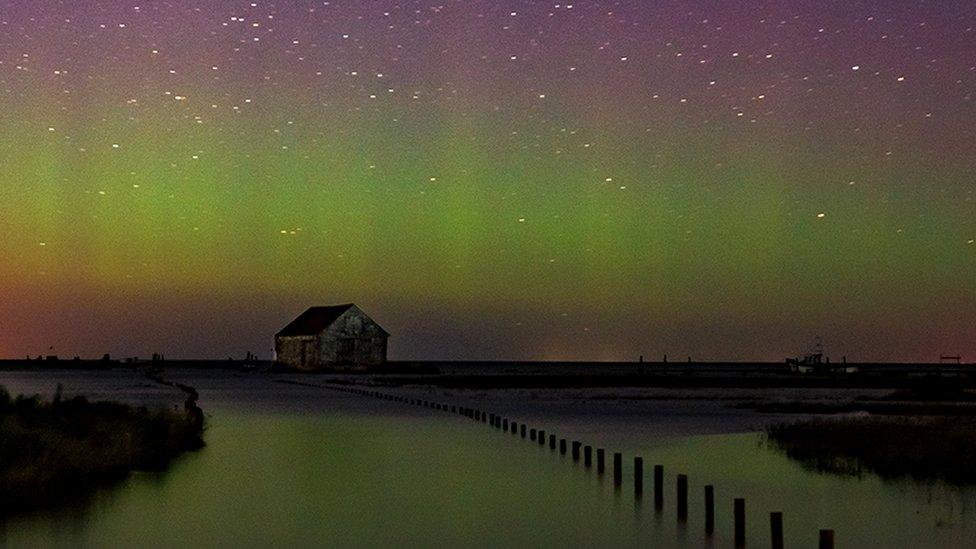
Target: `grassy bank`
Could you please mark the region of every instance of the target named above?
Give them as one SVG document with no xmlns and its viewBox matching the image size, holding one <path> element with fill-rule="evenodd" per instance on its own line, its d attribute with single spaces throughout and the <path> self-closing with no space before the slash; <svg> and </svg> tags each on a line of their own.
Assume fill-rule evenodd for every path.
<svg viewBox="0 0 976 549">
<path fill-rule="evenodd" d="M 0 387 L 0 513 L 20 512 L 43 505 L 81 498 L 95 488 L 124 478 L 132 471 L 156 471 L 164 469 L 171 460 L 182 452 L 202 448 L 202 413 L 189 400 L 184 411 L 154 410 L 109 402 L 90 402 L 83 397 L 62 399 L 59 392 L 51 402 L 43 401 L 38 396 L 13 398 Z"/>
<path fill-rule="evenodd" d="M 887 478 L 909 477 L 921 480 L 941 479 L 955 484 L 976 484 L 976 470 L 971 465 L 976 462 L 976 417 L 924 417 L 862 416 L 811 420 L 773 425 L 766 429 L 769 442 L 789 456 L 819 470 L 847 474 L 859 474 L 866 470 Z"/>
</svg>

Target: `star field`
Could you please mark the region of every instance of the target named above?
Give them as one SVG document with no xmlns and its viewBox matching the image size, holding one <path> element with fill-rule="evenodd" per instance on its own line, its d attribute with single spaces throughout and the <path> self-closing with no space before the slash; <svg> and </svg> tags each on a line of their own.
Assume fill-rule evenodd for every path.
<svg viewBox="0 0 976 549">
<path fill-rule="evenodd" d="M 399 358 L 533 358 L 630 359 L 639 354 L 777 360 L 820 334 L 831 351 L 863 359 L 930 360 L 942 352 L 976 355 L 976 6 L 964 1 L 751 2 L 712 6 L 692 2 L 530 1 L 92 2 L 0 2 L 0 341 L 0 355 L 38 354 L 53 345 L 65 354 L 129 353 L 219 357 L 267 348 L 277 326 L 311 303 L 356 301 L 395 333 L 390 352 Z"/>
</svg>

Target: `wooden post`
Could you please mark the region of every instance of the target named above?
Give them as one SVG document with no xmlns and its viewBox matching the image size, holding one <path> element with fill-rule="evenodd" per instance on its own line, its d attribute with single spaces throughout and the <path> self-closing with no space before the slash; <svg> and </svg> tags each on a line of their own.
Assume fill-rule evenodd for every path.
<svg viewBox="0 0 976 549">
<path fill-rule="evenodd" d="M 734 542 L 737 547 L 741 547 L 745 545 L 745 500 L 742 498 L 734 498 Z"/>
<path fill-rule="evenodd" d="M 535 428 L 531 428 L 533 429 L 530 429 L 530 437 L 529 437 L 531 441 L 535 441 L 537 432 Z"/>
<path fill-rule="evenodd" d="M 834 549 L 834 530 L 822 529 L 819 533 L 819 549 Z"/>
<path fill-rule="evenodd" d="M 509 429 L 509 420 L 506 418 L 502 420 L 502 429 L 507 432 Z"/>
<path fill-rule="evenodd" d="M 686 522 L 688 513 L 688 476 L 680 473 L 677 477 L 677 516 L 679 521 Z"/>
<path fill-rule="evenodd" d="M 587 468 L 591 467 L 592 463 L 592 448 L 589 444 L 584 447 L 584 464 Z"/>
<path fill-rule="evenodd" d="M 714 488 L 711 484 L 704 487 L 705 511 L 705 531 L 707 536 L 711 536 L 714 531 Z"/>
<path fill-rule="evenodd" d="M 550 433 L 549 438 L 549 446 L 551 450 L 555 450 L 556 448 L 556 436 Z"/>
<path fill-rule="evenodd" d="M 526 426 L 524 423 L 520 425 L 520 433 L 522 438 L 526 438 Z"/>
<path fill-rule="evenodd" d="M 517 434 L 518 430 L 518 423 L 513 421 L 511 424 L 511 432 L 513 435 Z"/>
<path fill-rule="evenodd" d="M 663 507 L 664 475 L 664 469 L 663 465 L 654 465 L 654 499 L 655 507 L 659 509 Z"/>
<path fill-rule="evenodd" d="M 641 497 L 643 490 L 643 461 L 642 457 L 634 457 L 634 489 L 636 497 Z"/>
<path fill-rule="evenodd" d="M 538 433 L 537 441 L 540 446 L 544 446 L 546 438 L 544 430 L 540 430 Z"/>
<path fill-rule="evenodd" d="M 770 512 L 770 519 L 771 547 L 773 549 L 784 549 L 783 528 L 783 516 L 782 512 Z"/>
<path fill-rule="evenodd" d="M 618 486 L 622 484 L 622 457 L 621 453 L 614 453 L 614 473 L 614 483 Z"/>
<path fill-rule="evenodd" d="M 560 439 L 559 446 L 560 454 L 565 455 L 567 451 L 567 443 L 566 439 Z"/>
<path fill-rule="evenodd" d="M 605 470 L 605 451 L 602 447 L 597 450 L 597 470 L 598 474 L 603 474 Z"/>
<path fill-rule="evenodd" d="M 572 441 L 572 459 L 577 462 L 580 458 L 580 451 L 581 443 L 577 441 Z"/>
</svg>

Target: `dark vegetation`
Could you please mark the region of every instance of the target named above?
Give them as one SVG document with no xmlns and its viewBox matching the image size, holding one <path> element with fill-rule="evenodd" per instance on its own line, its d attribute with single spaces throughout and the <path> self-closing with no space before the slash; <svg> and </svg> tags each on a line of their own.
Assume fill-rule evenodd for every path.
<svg viewBox="0 0 976 549">
<path fill-rule="evenodd" d="M 767 428 L 768 443 L 815 470 L 845 474 L 859 475 L 866 471 L 888 478 L 908 477 L 920 480 L 942 480 L 955 484 L 976 484 L 976 468 L 971 467 L 976 461 L 976 418 L 937 416 L 933 417 L 849 416 L 840 418 L 825 418 L 773 425 Z"/>
<path fill-rule="evenodd" d="M 155 410 L 111 402 L 91 402 L 83 397 L 62 399 L 60 387 L 54 399 L 48 403 L 37 396 L 13 398 L 0 387 L 0 513 L 9 514 L 33 509 L 40 506 L 81 499 L 96 488 L 124 478 L 132 471 L 162 471 L 173 458 L 186 451 L 198 449 L 204 446 L 202 412 L 189 400 L 183 411 Z"/>
</svg>

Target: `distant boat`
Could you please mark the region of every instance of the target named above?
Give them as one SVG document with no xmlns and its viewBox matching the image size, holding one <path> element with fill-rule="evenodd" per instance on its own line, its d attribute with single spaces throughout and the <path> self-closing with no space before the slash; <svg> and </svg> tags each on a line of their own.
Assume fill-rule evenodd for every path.
<svg viewBox="0 0 976 549">
<path fill-rule="evenodd" d="M 824 361 L 824 353 L 821 339 L 817 337 L 811 350 L 796 357 L 786 359 L 786 362 L 791 372 L 802 374 L 821 374 L 844 373 L 853 373 L 857 371 L 857 367 L 849 366 L 845 362 L 838 364 L 831 364 L 828 358 Z"/>
</svg>

